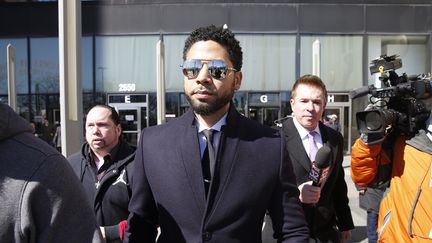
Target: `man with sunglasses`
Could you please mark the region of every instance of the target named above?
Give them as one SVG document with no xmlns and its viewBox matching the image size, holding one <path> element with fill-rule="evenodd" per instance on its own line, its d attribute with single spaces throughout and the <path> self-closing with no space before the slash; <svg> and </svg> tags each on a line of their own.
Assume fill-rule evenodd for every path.
<svg viewBox="0 0 432 243">
<path fill-rule="evenodd" d="M 157 226 L 161 226 L 158 242 L 229 242 L 262 243 L 261 233 L 264 215 L 268 211 L 273 220 L 274 236 L 280 242 L 308 242 L 309 238 L 307 227 L 298 197 L 299 194 L 290 162 L 285 149 L 284 139 L 278 131 L 255 122 L 239 114 L 231 101 L 234 92 L 240 88 L 242 77 L 242 52 L 239 43 L 228 29 L 212 26 L 197 28 L 186 40 L 183 55 L 184 92 L 191 106 L 190 110 L 180 117 L 163 125 L 144 129 L 135 157 L 135 168 L 132 180 L 132 196 L 129 206 L 129 225 L 125 235 L 125 242 L 156 242 Z"/>
</svg>

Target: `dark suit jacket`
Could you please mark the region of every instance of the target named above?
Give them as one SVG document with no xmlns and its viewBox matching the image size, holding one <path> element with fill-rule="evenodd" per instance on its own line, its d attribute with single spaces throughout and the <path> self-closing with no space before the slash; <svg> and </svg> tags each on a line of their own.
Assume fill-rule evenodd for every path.
<svg viewBox="0 0 432 243">
<path fill-rule="evenodd" d="M 335 230 L 335 225 L 341 231 L 345 231 L 354 228 L 351 212 L 348 204 L 347 189 L 347 185 L 344 178 L 344 171 L 342 166 L 343 158 L 343 138 L 340 133 L 326 126 L 320 122 L 319 127 L 323 142 L 331 148 L 331 154 L 330 169 L 328 179 L 321 187 L 321 194 L 319 202 L 315 205 L 303 204 L 305 214 L 312 236 L 322 239 L 331 239 L 338 236 Z M 303 146 L 301 138 L 295 126 L 292 118 L 288 118 L 282 124 L 286 139 L 286 144 L 297 180 L 297 185 L 310 181 L 309 176 L 309 172 L 311 168 L 311 163 L 306 151 Z"/>
<path fill-rule="evenodd" d="M 308 242 L 308 229 L 298 197 L 298 193 L 292 168 L 285 150 L 284 138 L 275 130 L 257 123 L 240 115 L 232 105 L 227 117 L 227 124 L 222 129 L 216 168 L 207 201 L 205 195 L 197 131 L 192 110 L 190 110 L 182 116 L 163 125 L 147 128 L 143 130 L 135 159 L 135 169 L 132 181 L 132 196 L 129 207 L 130 212 L 128 228 L 125 235 L 125 242 L 155 242 L 157 225 L 160 225 L 161 233 L 158 242 L 180 243 L 211 242 L 248 243 L 261 242 L 261 232 L 264 215 L 267 209 L 273 218 L 275 236 L 283 242 Z"/>
</svg>

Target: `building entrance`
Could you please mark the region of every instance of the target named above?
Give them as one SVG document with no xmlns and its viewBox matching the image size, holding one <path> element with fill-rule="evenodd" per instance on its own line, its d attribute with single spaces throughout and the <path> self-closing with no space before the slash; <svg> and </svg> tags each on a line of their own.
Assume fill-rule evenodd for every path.
<svg viewBox="0 0 432 243">
<path fill-rule="evenodd" d="M 279 119 L 279 112 L 280 108 L 278 107 L 249 107 L 249 118 L 250 118 L 257 121 L 262 124 L 270 126 L 274 126 L 276 124 L 273 122 Z"/>
<path fill-rule="evenodd" d="M 345 130 L 344 126 L 345 122 L 345 118 L 343 110 L 343 107 L 339 107 L 329 106 L 331 107 L 326 107 L 325 111 L 323 115 L 325 119 L 324 123 L 328 125 L 342 134 L 344 134 L 344 130 Z"/>
<path fill-rule="evenodd" d="M 129 144 L 133 145 L 137 145 L 139 141 L 141 130 L 149 126 L 148 94 L 107 94 L 107 101 L 108 105 L 114 107 L 119 114 L 121 122 L 122 131 L 123 137 Z"/>
<path fill-rule="evenodd" d="M 350 108 L 351 106 L 348 94 L 342 93 L 328 93 L 327 104 L 323 117 L 323 118 L 327 119 L 323 121 L 326 123 L 331 122 L 332 118 L 337 124 L 337 126 L 331 125 L 329 126 L 336 129 L 343 135 L 344 139 L 344 152 L 349 155 L 351 151 L 351 143 L 350 145 L 351 137 L 351 114 Z"/>
<path fill-rule="evenodd" d="M 257 121 L 262 124 L 270 126 L 274 126 L 276 120 L 280 119 L 280 111 L 281 107 L 280 100 L 280 94 L 271 92 L 265 93 L 256 93 L 252 92 L 248 94 L 248 108 L 246 114 L 246 116 L 252 119 Z"/>
</svg>

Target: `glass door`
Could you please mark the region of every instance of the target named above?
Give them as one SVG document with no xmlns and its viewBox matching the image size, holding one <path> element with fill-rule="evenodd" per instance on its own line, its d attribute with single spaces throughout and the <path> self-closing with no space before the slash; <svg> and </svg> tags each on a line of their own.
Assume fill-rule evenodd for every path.
<svg viewBox="0 0 432 243">
<path fill-rule="evenodd" d="M 279 117 L 279 108 L 275 107 L 250 107 L 249 110 L 249 117 L 254 120 L 255 120 L 260 123 L 269 126 L 275 126 L 275 125 L 274 121 L 278 119 Z"/>
<path fill-rule="evenodd" d="M 139 108 L 132 109 L 128 109 L 122 108 L 118 110 L 118 111 L 121 123 L 122 131 L 122 135 L 125 140 L 129 143 L 133 145 L 136 145 L 138 141 L 139 136 L 139 132 L 141 131 L 140 119 L 141 121 L 140 113 L 138 109 Z"/>
<path fill-rule="evenodd" d="M 350 153 L 350 140 L 349 113 L 349 107 L 345 106 L 327 106 L 323 115 L 323 123 L 334 129 L 338 131 L 343 135 L 344 139 L 344 151 L 348 153 Z"/>
</svg>

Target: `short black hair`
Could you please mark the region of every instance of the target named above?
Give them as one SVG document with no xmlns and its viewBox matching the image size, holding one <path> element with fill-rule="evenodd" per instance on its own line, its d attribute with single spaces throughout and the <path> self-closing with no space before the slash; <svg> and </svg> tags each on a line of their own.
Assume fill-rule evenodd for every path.
<svg viewBox="0 0 432 243">
<path fill-rule="evenodd" d="M 183 60 L 186 60 L 186 56 L 192 45 L 200 41 L 206 41 L 211 40 L 216 42 L 224 47 L 228 53 L 234 68 L 238 71 L 240 71 L 242 67 L 242 50 L 239 42 L 234 35 L 229 29 L 221 27 L 217 27 L 214 25 L 209 25 L 211 26 L 201 27 L 193 31 L 185 41 L 185 45 L 183 51 Z"/>
<path fill-rule="evenodd" d="M 121 123 L 119 115 L 115 109 L 115 108 L 108 105 L 102 104 L 96 104 L 96 105 L 92 107 L 88 110 L 86 114 L 87 114 L 94 108 L 99 107 L 104 108 L 110 110 L 111 113 L 109 117 L 113 122 L 115 125 L 119 125 Z"/>
</svg>

